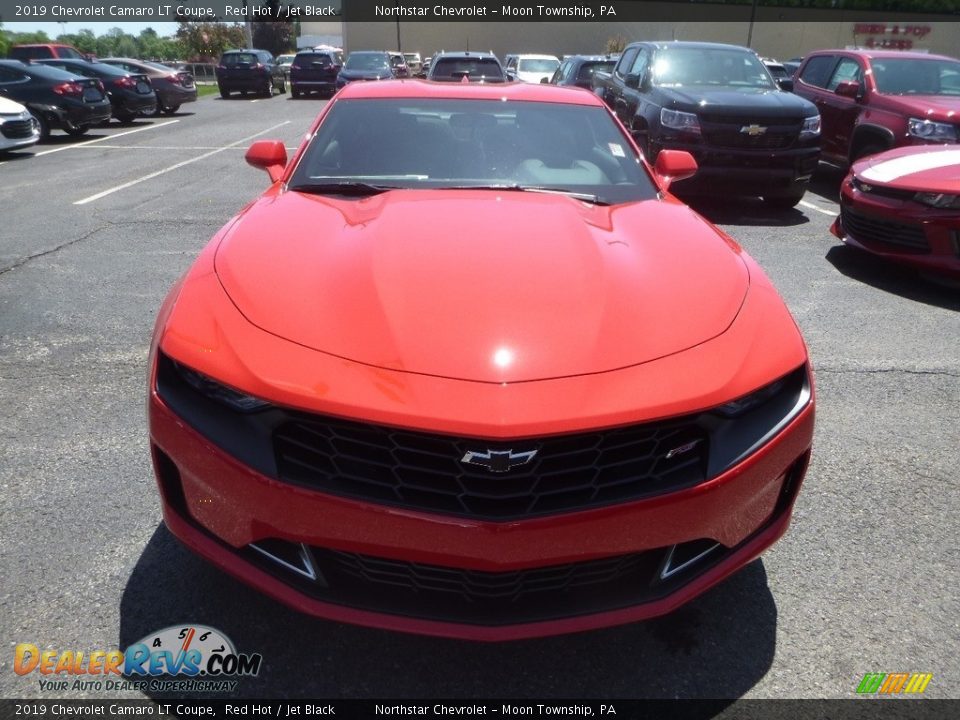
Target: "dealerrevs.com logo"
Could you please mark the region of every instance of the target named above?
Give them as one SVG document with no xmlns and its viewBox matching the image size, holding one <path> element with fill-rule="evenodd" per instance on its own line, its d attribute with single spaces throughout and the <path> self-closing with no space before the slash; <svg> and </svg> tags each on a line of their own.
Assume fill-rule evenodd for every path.
<svg viewBox="0 0 960 720">
<path fill-rule="evenodd" d="M 15 647 L 14 672 L 23 676 L 36 672 L 43 676 L 38 681 L 42 691 L 85 691 L 148 690 L 156 692 L 216 691 L 231 692 L 236 689 L 238 678 L 257 676 L 261 668 L 262 656 L 258 653 L 238 653 L 232 641 L 221 632 L 208 626 L 183 624 L 169 627 L 146 636 L 123 651 L 115 650 L 85 652 L 73 651 L 40 650 L 35 644 L 23 643 Z"/>
</svg>

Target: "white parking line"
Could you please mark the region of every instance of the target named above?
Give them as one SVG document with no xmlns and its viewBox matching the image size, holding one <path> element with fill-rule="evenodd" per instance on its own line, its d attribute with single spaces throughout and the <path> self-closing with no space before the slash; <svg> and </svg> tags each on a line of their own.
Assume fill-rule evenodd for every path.
<svg viewBox="0 0 960 720">
<path fill-rule="evenodd" d="M 141 177 L 113 187 L 72 203 L 76 205 L 83 205 L 100 199 L 114 193 L 128 188 L 206 158 L 242 144 L 292 122 L 288 120 L 270 127 L 264 130 L 224 146 Z"/>
<path fill-rule="evenodd" d="M 68 145 L 37 153 L 35 153 L 35 157 L 42 156 L 62 151 L 90 145 L 123 136 L 148 130 L 155 129 L 179 122 L 179 120 L 175 119 L 160 123 L 138 128 L 122 132 L 112 135 L 86 141 L 72 145 Z"/>
<path fill-rule="evenodd" d="M 815 211 L 828 216 L 834 217 L 838 214 L 838 210 L 826 210 L 818 206 L 808 202 L 801 200 L 798 204 L 804 207 Z"/>
</svg>

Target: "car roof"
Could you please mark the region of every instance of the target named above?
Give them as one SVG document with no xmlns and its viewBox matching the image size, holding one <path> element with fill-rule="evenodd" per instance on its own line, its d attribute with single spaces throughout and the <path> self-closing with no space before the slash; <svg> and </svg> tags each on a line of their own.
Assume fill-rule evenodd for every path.
<svg viewBox="0 0 960 720">
<path fill-rule="evenodd" d="M 29 75 L 35 74 L 46 79 L 66 79 L 86 80 L 87 78 L 51 65 L 32 63 L 28 64 L 16 59 L 0 59 L 0 66 L 9 67 L 23 72 Z"/>
<path fill-rule="evenodd" d="M 547 54 L 521 54 L 516 56 L 519 59 L 558 59 L 556 56 Z"/>
<path fill-rule="evenodd" d="M 566 88 L 552 85 L 520 83 L 500 84 L 454 83 L 412 79 L 408 80 L 387 80 L 374 83 L 351 83 L 341 90 L 338 97 L 342 99 L 382 99 L 399 98 L 510 100 L 605 107 L 603 103 L 594 93 L 585 93 L 580 89 Z"/>
<path fill-rule="evenodd" d="M 804 59 L 816 56 L 843 53 L 869 59 L 884 59 L 903 58 L 920 60 L 925 59 L 950 60 L 957 62 L 956 58 L 942 55 L 918 52 L 887 50 L 881 50 L 859 49 L 854 50 L 838 49 L 831 50 L 819 50 L 809 53 Z"/>
<path fill-rule="evenodd" d="M 462 58 L 466 57 L 470 58 L 493 59 L 499 61 L 495 55 L 490 52 L 468 51 L 443 51 L 434 55 L 434 59 L 457 57 Z"/>
<path fill-rule="evenodd" d="M 733 44 L 690 41 L 654 41 L 643 43 L 659 49 L 680 48 L 703 49 L 731 50 L 739 50 L 752 53 L 756 52 L 748 48 Z"/>
</svg>

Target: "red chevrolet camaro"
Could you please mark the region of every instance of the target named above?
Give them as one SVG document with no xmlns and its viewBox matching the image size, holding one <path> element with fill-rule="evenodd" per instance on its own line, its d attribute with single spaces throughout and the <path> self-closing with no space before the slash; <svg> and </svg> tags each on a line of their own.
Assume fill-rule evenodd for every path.
<svg viewBox="0 0 960 720">
<path fill-rule="evenodd" d="M 960 148 L 956 144 L 900 148 L 864 158 L 855 164 L 841 186 L 841 213 L 831 228 L 832 232 L 845 243 L 870 253 L 929 273 L 960 280 Z"/>
<path fill-rule="evenodd" d="M 759 267 L 734 241 L 666 192 L 670 182 L 697 169 L 687 153 L 664 151 L 649 168 L 624 129 L 596 96 L 581 90 L 523 84 L 488 86 L 391 81 L 350 84 L 327 105 L 290 161 L 281 142 L 257 141 L 246 160 L 268 171 L 272 186 L 221 229 L 169 295 L 159 313 L 151 351 L 148 401 L 151 449 L 167 526 L 191 549 L 241 580 L 305 613 L 345 622 L 482 641 L 541 636 L 625 623 L 670 612 L 749 563 L 784 533 L 808 463 L 814 419 L 812 378 L 805 343 L 785 305 Z"/>
</svg>

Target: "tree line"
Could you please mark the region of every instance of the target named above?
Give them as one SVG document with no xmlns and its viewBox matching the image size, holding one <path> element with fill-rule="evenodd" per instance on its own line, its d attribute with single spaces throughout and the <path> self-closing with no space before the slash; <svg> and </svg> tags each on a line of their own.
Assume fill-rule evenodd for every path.
<svg viewBox="0 0 960 720">
<path fill-rule="evenodd" d="M 10 46 L 16 44 L 42 44 L 54 42 L 71 45 L 84 54 L 99 57 L 127 57 L 156 60 L 181 60 L 193 62 L 215 62 L 226 49 L 246 47 L 246 40 L 243 26 L 235 23 L 181 21 L 173 37 L 162 37 L 153 29 L 148 27 L 135 36 L 116 26 L 99 36 L 87 28 L 74 33 L 64 32 L 52 38 L 44 32 L 17 32 L 5 29 L 0 22 L 0 57 L 6 57 Z M 253 47 L 269 50 L 275 55 L 295 51 L 296 26 L 291 22 L 256 22 L 252 24 Z"/>
</svg>

